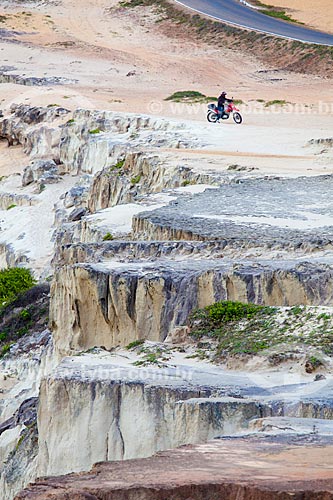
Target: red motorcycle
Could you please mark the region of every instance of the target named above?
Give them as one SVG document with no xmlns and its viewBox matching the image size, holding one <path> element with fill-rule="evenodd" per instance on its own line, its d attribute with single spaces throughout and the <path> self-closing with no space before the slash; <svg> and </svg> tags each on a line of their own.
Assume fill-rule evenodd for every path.
<svg viewBox="0 0 333 500">
<path fill-rule="evenodd" d="M 233 100 L 228 100 L 225 104 L 223 113 L 220 112 L 215 104 L 209 104 L 208 106 L 207 117 L 207 121 L 215 123 L 220 121 L 220 119 L 224 120 L 229 119 L 231 113 L 234 121 L 237 125 L 242 123 L 242 117 L 238 108 L 234 104 Z"/>
</svg>

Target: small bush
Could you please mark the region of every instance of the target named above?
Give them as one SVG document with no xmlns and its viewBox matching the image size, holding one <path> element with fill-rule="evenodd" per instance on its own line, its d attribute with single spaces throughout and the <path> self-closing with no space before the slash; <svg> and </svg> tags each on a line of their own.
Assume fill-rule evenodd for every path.
<svg viewBox="0 0 333 500">
<path fill-rule="evenodd" d="M 125 163 L 125 159 L 121 160 L 119 160 L 116 164 L 111 166 L 109 170 L 111 172 L 117 171 L 118 169 L 118 171 L 122 169 Z"/>
<path fill-rule="evenodd" d="M 16 207 L 18 205 L 14 204 L 12 204 L 8 206 L 7 209 L 8 210 L 10 210 Z"/>
<path fill-rule="evenodd" d="M 312 356 L 308 358 L 308 362 L 311 364 L 314 369 L 317 369 L 318 367 L 323 365 L 322 361 L 318 358 L 316 356 Z"/>
<path fill-rule="evenodd" d="M 12 344 L 10 343 L 6 344 L 1 348 L 0 354 L 0 358 L 4 356 L 9 352 Z"/>
<path fill-rule="evenodd" d="M 33 287 L 36 282 L 31 274 L 30 270 L 23 268 L 8 268 L 10 269 L 0 270 L 0 304 L 4 305 L 5 304 L 10 302 L 16 298 L 19 294 Z"/>
<path fill-rule="evenodd" d="M 98 128 L 94 129 L 89 130 L 89 134 L 93 135 L 101 133 L 101 130 Z"/>
<path fill-rule="evenodd" d="M 145 339 L 140 339 L 136 340 L 128 344 L 126 347 L 127 350 L 130 350 L 136 347 L 143 345 L 145 341 Z"/>
<path fill-rule="evenodd" d="M 112 241 L 114 239 L 113 235 L 109 232 L 105 234 L 103 238 L 103 241 Z"/>
<path fill-rule="evenodd" d="M 196 91 L 178 91 L 173 94 L 165 99 L 165 101 L 181 102 L 194 103 L 204 103 L 214 101 L 218 100 L 215 98 L 217 97 L 207 96 L 205 95 L 200 92 Z"/>
<path fill-rule="evenodd" d="M 214 304 L 204 309 L 207 311 L 208 318 L 215 323 L 219 324 L 232 321 L 238 321 L 241 319 L 248 319 L 254 316 L 263 309 L 263 306 L 252 304 L 247 304 L 239 302 L 226 301 L 222 301 Z"/>
<path fill-rule="evenodd" d="M 7 332 L 5 331 L 3 332 L 1 332 L 0 335 L 0 342 L 4 341 L 7 337 Z"/>
<path fill-rule="evenodd" d="M 132 178 L 131 181 L 132 184 L 136 184 L 140 182 L 141 179 L 141 175 L 139 173 L 138 175 Z"/>
<path fill-rule="evenodd" d="M 31 314 L 29 310 L 27 309 L 25 309 L 21 311 L 20 314 L 21 319 L 22 319 L 26 321 L 30 320 L 31 318 Z"/>
</svg>

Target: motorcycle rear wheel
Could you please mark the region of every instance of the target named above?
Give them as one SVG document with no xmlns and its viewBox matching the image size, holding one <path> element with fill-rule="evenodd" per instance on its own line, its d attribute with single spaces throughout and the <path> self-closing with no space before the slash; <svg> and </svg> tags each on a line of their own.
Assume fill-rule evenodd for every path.
<svg viewBox="0 0 333 500">
<path fill-rule="evenodd" d="M 233 119 L 236 124 L 241 124 L 242 122 L 242 117 L 240 113 L 236 112 L 233 115 Z"/>
<path fill-rule="evenodd" d="M 212 123 L 216 123 L 218 119 L 218 115 L 214 112 L 210 111 L 207 114 L 207 120 Z"/>
</svg>

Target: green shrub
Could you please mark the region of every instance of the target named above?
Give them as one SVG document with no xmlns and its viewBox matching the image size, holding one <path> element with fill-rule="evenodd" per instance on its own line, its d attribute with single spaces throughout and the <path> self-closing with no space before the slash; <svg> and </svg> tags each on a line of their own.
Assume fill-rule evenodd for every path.
<svg viewBox="0 0 333 500">
<path fill-rule="evenodd" d="M 16 207 L 18 205 L 14 204 L 12 204 L 8 206 L 7 209 L 8 210 L 10 210 Z"/>
<path fill-rule="evenodd" d="M 101 133 L 101 130 L 98 128 L 90 130 L 89 129 L 89 134 L 90 134 L 92 135 Z"/>
<path fill-rule="evenodd" d="M 189 324 L 191 328 L 191 336 L 198 340 L 204 337 L 215 338 L 218 342 L 216 352 L 220 353 L 225 351 L 231 354 L 237 354 L 241 353 L 254 354 L 269 347 L 272 343 L 269 335 L 265 334 L 271 330 L 271 316 L 276 312 L 276 308 L 238 302 L 228 301 L 223 301 L 214 304 L 203 309 L 198 309 L 192 312 L 189 318 Z"/>
<path fill-rule="evenodd" d="M 29 310 L 25 309 L 21 311 L 20 314 L 21 319 L 22 319 L 26 321 L 27 321 L 31 319 L 31 314 Z"/>
<path fill-rule="evenodd" d="M 304 307 L 302 306 L 294 306 L 290 309 L 290 313 L 296 316 L 297 316 L 303 313 L 304 311 Z"/>
<path fill-rule="evenodd" d="M 109 231 L 108 234 L 107 232 L 103 238 L 103 241 L 111 241 L 115 238 L 113 236 Z"/>
<path fill-rule="evenodd" d="M 121 160 L 119 160 L 116 164 L 111 166 L 109 170 L 111 172 L 118 170 L 118 171 L 122 169 L 125 163 L 125 159 Z"/>
<path fill-rule="evenodd" d="M 5 332 L 1 332 L 0 335 L 0 342 L 4 341 L 7 337 L 7 332 L 3 331 Z"/>
<path fill-rule="evenodd" d="M 140 182 L 141 179 L 141 175 L 139 173 L 138 175 L 132 178 L 131 181 L 132 184 L 136 184 Z"/>
<path fill-rule="evenodd" d="M 192 91 L 190 90 L 188 91 L 178 91 L 174 93 L 165 99 L 165 101 L 181 102 L 196 103 L 204 103 L 214 101 L 218 100 L 217 99 L 216 97 L 208 96 L 205 95 L 200 92 L 196 91 Z"/>
<path fill-rule="evenodd" d="M 143 345 L 145 341 L 145 339 L 140 339 L 136 340 L 128 344 L 126 347 L 127 350 L 130 350 L 136 347 Z"/>
<path fill-rule="evenodd" d="M 248 319 L 254 316 L 263 309 L 263 306 L 252 304 L 247 304 L 239 302 L 226 301 L 222 301 L 214 304 L 205 308 L 208 318 L 213 322 L 217 324 L 233 321 L 237 321 L 241 319 Z"/>
<path fill-rule="evenodd" d="M 0 271 L 0 304 L 4 305 L 15 299 L 19 294 L 31 288 L 36 282 L 31 274 L 30 270 L 23 268 L 8 268 Z"/>
<path fill-rule="evenodd" d="M 0 354 L 0 358 L 4 356 L 9 352 L 12 344 L 10 343 L 6 344 L 1 348 Z"/>
<path fill-rule="evenodd" d="M 314 369 L 317 369 L 318 367 L 323 365 L 323 363 L 320 359 L 315 356 L 310 356 L 307 361 L 311 364 Z"/>
</svg>

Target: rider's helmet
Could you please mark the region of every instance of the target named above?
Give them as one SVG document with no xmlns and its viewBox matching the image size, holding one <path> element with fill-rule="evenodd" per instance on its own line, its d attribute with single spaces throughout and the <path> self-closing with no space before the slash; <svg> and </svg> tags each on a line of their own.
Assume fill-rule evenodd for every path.
<svg viewBox="0 0 333 500">
<path fill-rule="evenodd" d="M 224 96 L 228 95 L 227 94 L 227 92 L 223 91 L 221 95 Z"/>
</svg>

